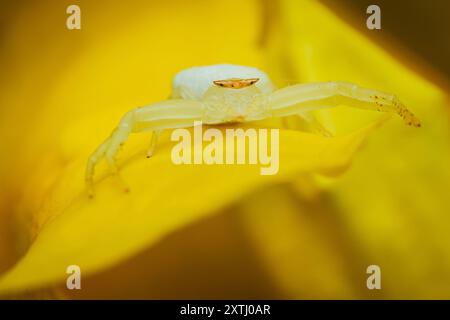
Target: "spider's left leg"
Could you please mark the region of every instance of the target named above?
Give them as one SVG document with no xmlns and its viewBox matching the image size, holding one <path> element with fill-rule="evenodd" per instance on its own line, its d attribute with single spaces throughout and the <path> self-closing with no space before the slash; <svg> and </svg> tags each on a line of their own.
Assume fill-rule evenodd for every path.
<svg viewBox="0 0 450 320">
<path fill-rule="evenodd" d="M 162 130 L 153 130 L 152 133 L 151 142 L 149 147 L 147 151 L 146 157 L 149 158 L 153 155 L 156 148 L 157 143 Z"/>
<path fill-rule="evenodd" d="M 420 122 L 398 99 L 395 95 L 390 94 L 371 89 L 363 88 L 351 83 L 341 82 L 328 82 L 324 83 L 301 84 L 290 86 L 273 92 L 270 96 L 269 106 L 274 117 L 282 117 L 297 114 L 302 111 L 307 111 L 333 107 L 340 105 L 346 105 L 352 107 L 385 112 L 391 112 L 396 113 L 402 117 L 406 123 L 413 126 L 420 127 Z"/>
<path fill-rule="evenodd" d="M 326 137 L 331 137 L 334 135 L 326 129 L 317 119 L 310 111 L 299 111 L 295 116 L 299 119 L 306 123 L 309 129 L 316 133 Z M 288 117 L 287 117 L 282 118 L 282 119 L 284 126 L 288 129 L 297 129 L 298 125 L 293 124 Z"/>
<path fill-rule="evenodd" d="M 306 121 L 315 132 L 327 137 L 331 137 L 334 135 L 326 129 L 317 119 L 311 112 L 307 111 L 300 111 L 297 115 Z"/>
</svg>

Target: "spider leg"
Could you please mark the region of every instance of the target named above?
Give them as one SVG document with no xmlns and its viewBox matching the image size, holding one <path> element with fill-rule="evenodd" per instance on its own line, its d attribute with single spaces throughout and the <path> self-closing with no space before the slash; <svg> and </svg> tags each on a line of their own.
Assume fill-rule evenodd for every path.
<svg viewBox="0 0 450 320">
<path fill-rule="evenodd" d="M 151 142 L 149 148 L 147 152 L 146 157 L 149 158 L 153 155 L 156 148 L 157 143 L 162 130 L 154 130 L 152 133 Z"/>
<path fill-rule="evenodd" d="M 93 197 L 93 180 L 96 166 L 98 162 L 105 158 L 114 173 L 118 173 L 118 168 L 116 162 L 115 157 L 121 147 L 127 139 L 130 133 L 134 133 L 152 130 L 155 132 L 159 132 L 164 129 L 168 129 L 186 127 L 190 127 L 194 125 L 194 121 L 198 121 L 202 120 L 203 112 L 203 107 L 202 103 L 198 101 L 177 99 L 168 100 L 132 110 L 125 114 L 117 127 L 105 141 L 92 153 L 87 162 L 85 179 L 87 184 L 89 197 Z M 156 146 L 157 134 L 154 134 L 154 140 L 152 137 L 152 144 L 151 148 Z"/>
<path fill-rule="evenodd" d="M 378 111 L 383 112 L 391 112 L 396 113 L 402 117 L 408 125 L 420 127 L 420 122 L 398 99 L 395 95 L 390 94 L 375 90 L 360 87 L 354 84 L 343 82 L 327 82 L 323 83 L 300 84 L 287 87 L 273 92 L 270 96 L 270 106 L 273 116 L 285 116 L 297 114 L 301 111 L 307 111 L 333 107 L 340 105 L 346 105 L 352 107 Z"/>
<path fill-rule="evenodd" d="M 108 138 L 92 153 L 88 159 L 87 165 L 86 168 L 85 179 L 88 190 L 88 193 L 89 197 L 93 197 L 93 180 L 95 168 L 96 164 L 105 156 L 105 153 L 108 147 L 110 142 L 110 138 Z"/>
<path fill-rule="evenodd" d="M 306 124 L 311 131 L 317 134 L 327 137 L 331 137 L 334 135 L 324 127 L 310 111 L 303 111 L 303 110 L 291 117 L 296 117 Z M 298 123 L 293 123 L 290 118 L 290 116 L 284 117 L 282 119 L 283 126 L 288 129 L 296 130 L 300 128 Z"/>
<path fill-rule="evenodd" d="M 133 110 L 124 116 L 115 130 L 111 134 L 91 155 L 88 160 L 85 178 L 88 189 L 88 193 L 91 198 L 93 195 L 93 179 L 95 171 L 95 167 L 99 161 L 105 158 L 109 165 L 113 173 L 117 175 L 124 185 L 125 185 L 118 174 L 118 169 L 116 163 L 115 157 L 119 149 L 125 142 L 130 132 L 133 125 Z M 129 188 L 125 187 L 126 191 Z"/>
<path fill-rule="evenodd" d="M 315 132 L 320 134 L 326 137 L 331 137 L 334 135 L 326 129 L 317 119 L 314 115 L 307 111 L 300 111 L 297 115 L 306 121 Z"/>
</svg>

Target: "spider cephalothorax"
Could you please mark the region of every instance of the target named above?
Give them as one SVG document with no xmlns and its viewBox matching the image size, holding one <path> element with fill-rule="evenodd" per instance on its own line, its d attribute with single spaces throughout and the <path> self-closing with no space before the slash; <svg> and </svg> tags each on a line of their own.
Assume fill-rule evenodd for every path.
<svg viewBox="0 0 450 320">
<path fill-rule="evenodd" d="M 117 170 L 115 156 L 120 146 L 124 143 L 131 132 L 153 131 L 152 140 L 147 156 L 151 156 L 155 148 L 158 134 L 161 130 L 193 126 L 195 121 L 201 121 L 205 124 L 215 124 L 259 120 L 271 117 L 282 117 L 297 115 L 316 126 L 323 133 L 328 134 L 308 112 L 312 110 L 335 107 L 342 104 L 352 107 L 399 114 L 409 125 L 420 127 L 420 122 L 398 99 L 395 95 L 361 87 L 347 82 L 333 82 L 298 84 L 276 90 L 267 74 L 257 68 L 227 64 L 188 68 L 178 73 L 174 78 L 171 98 L 166 100 L 132 110 L 125 114 L 109 138 L 105 140 L 89 158 L 86 170 L 86 180 L 92 191 L 94 168 L 98 161 L 105 158 L 113 170 Z"/>
</svg>

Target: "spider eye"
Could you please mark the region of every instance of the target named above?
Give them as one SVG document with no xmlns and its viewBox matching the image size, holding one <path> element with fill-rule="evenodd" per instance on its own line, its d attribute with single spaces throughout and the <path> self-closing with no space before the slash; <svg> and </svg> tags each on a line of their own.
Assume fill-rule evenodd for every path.
<svg viewBox="0 0 450 320">
<path fill-rule="evenodd" d="M 244 79 L 232 78 L 234 79 L 217 80 L 213 81 L 214 84 L 221 87 L 236 89 L 241 89 L 249 86 L 254 84 L 259 81 L 259 78 L 254 78 Z"/>
</svg>

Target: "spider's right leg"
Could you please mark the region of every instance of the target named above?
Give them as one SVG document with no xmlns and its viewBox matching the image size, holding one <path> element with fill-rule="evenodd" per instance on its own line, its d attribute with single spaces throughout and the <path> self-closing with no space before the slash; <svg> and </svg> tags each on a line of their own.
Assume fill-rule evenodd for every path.
<svg viewBox="0 0 450 320">
<path fill-rule="evenodd" d="M 133 112 L 128 112 L 122 119 L 118 126 L 111 134 L 89 157 L 86 168 L 85 179 L 88 189 L 89 198 L 93 196 L 93 179 L 96 165 L 104 158 L 105 158 L 114 174 L 118 174 L 118 169 L 116 164 L 115 157 L 120 147 L 123 145 L 132 129 L 133 123 Z M 125 185 L 123 190 L 129 190 Z M 124 185 L 126 184 L 122 181 Z"/>
<path fill-rule="evenodd" d="M 91 198 L 93 195 L 93 180 L 95 168 L 97 164 L 105 155 L 107 149 L 110 143 L 110 138 L 108 138 L 89 156 L 86 168 L 85 178 L 86 184 L 88 188 L 88 193 Z"/>
<path fill-rule="evenodd" d="M 93 178 L 96 164 L 104 157 L 114 172 L 117 172 L 117 166 L 115 160 L 115 156 L 120 148 L 126 141 L 130 133 L 134 133 L 146 131 L 152 131 L 157 132 L 166 129 L 189 127 L 193 126 L 195 121 L 202 121 L 204 112 L 203 105 L 200 101 L 178 99 L 172 99 L 129 111 L 121 120 L 116 129 L 112 132 L 111 136 L 102 143 L 92 154 L 89 158 L 86 168 L 86 182 L 88 186 L 89 196 L 93 196 Z M 155 144 L 156 142 L 156 134 L 155 136 Z"/>
</svg>

